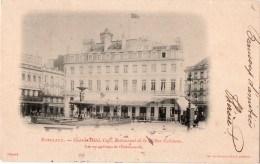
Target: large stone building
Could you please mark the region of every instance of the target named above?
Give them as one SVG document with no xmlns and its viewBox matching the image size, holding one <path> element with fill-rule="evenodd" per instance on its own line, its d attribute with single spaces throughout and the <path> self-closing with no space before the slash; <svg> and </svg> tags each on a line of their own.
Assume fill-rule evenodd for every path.
<svg viewBox="0 0 260 164">
<path fill-rule="evenodd" d="M 79 54 L 69 54 L 65 55 L 64 67 L 66 79 L 66 87 L 65 113 L 68 117 L 75 112 L 74 107 L 82 109 L 88 114 L 99 115 L 130 117 L 137 117 L 141 119 L 168 120 L 179 119 L 181 106 L 186 105 L 177 103 L 181 96 L 184 96 L 184 85 L 185 81 L 184 77 L 183 64 L 184 60 L 182 46 L 179 41 L 174 45 L 167 45 L 141 38 L 135 39 L 126 39 L 123 35 L 121 40 L 113 41 L 113 34 L 107 29 L 100 34 L 100 43 L 95 43 L 92 39 L 83 41 L 84 51 Z M 82 98 L 80 102 L 80 92 L 78 88 L 79 86 L 88 88 L 82 94 Z"/>
<path fill-rule="evenodd" d="M 21 98 L 20 96 L 21 101 L 20 106 L 20 110 L 21 114 L 26 115 L 30 115 L 32 111 L 40 111 L 42 108 L 42 102 L 43 100 L 41 87 L 42 89 L 42 61 L 40 56 L 35 56 L 26 54 L 22 54 L 21 58 L 21 62 L 20 66 L 21 70 L 21 86 L 20 84 Z"/>
<path fill-rule="evenodd" d="M 22 115 L 30 115 L 34 112 L 43 113 L 47 116 L 48 115 L 56 114 L 57 115 L 64 115 L 64 102 L 63 104 L 64 96 L 64 83 L 65 85 L 64 73 L 54 68 L 47 68 L 42 66 L 42 60 L 40 56 L 36 55 L 21 54 L 21 83 L 20 87 L 21 93 L 21 102 L 20 111 Z"/>
<path fill-rule="evenodd" d="M 209 95 L 209 72 L 209 58 L 206 58 L 202 60 L 195 65 L 190 67 L 188 67 L 185 69 L 185 73 L 186 79 L 185 77 L 186 83 L 185 91 L 186 95 L 189 91 L 190 84 L 191 82 L 191 93 L 190 98 L 193 105 L 197 106 L 197 114 L 199 118 L 200 116 L 200 120 L 204 120 L 207 116 L 208 111 Z M 187 80 L 190 73 L 191 75 L 191 81 L 189 81 Z"/>
</svg>

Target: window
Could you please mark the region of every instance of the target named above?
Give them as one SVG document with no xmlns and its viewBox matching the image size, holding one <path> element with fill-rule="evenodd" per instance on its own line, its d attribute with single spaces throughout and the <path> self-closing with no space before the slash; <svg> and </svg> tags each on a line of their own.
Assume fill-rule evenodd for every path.
<svg viewBox="0 0 260 164">
<path fill-rule="evenodd" d="M 182 77 L 180 80 L 180 91 L 182 91 Z"/>
<path fill-rule="evenodd" d="M 97 59 L 97 55 L 95 53 L 93 56 L 93 60 L 96 61 Z"/>
<path fill-rule="evenodd" d="M 106 80 L 106 89 L 108 92 L 109 88 L 109 80 Z"/>
<path fill-rule="evenodd" d="M 142 72 L 145 73 L 147 72 L 147 65 L 142 65 Z"/>
<path fill-rule="evenodd" d="M 176 64 L 171 64 L 171 72 L 176 72 Z"/>
<path fill-rule="evenodd" d="M 142 80 L 142 91 L 145 91 L 146 89 L 146 80 Z"/>
<path fill-rule="evenodd" d="M 118 80 L 115 80 L 114 83 L 115 83 L 115 87 L 114 90 L 117 91 L 118 91 Z"/>
<path fill-rule="evenodd" d="M 32 75 L 28 74 L 28 79 L 27 77 L 28 81 L 31 81 L 31 76 Z"/>
<path fill-rule="evenodd" d="M 74 67 L 71 67 L 71 74 L 74 74 Z"/>
<path fill-rule="evenodd" d="M 97 66 L 97 73 L 101 73 L 101 66 Z"/>
<path fill-rule="evenodd" d="M 77 54 L 76 56 L 76 60 L 78 63 L 79 59 L 79 56 Z"/>
<path fill-rule="evenodd" d="M 115 73 L 119 73 L 119 66 L 115 66 Z"/>
<path fill-rule="evenodd" d="M 22 73 L 22 80 L 25 81 L 25 75 L 26 74 Z"/>
<path fill-rule="evenodd" d="M 127 80 L 123 80 L 123 90 L 126 91 L 127 91 L 128 85 L 128 81 Z"/>
<path fill-rule="evenodd" d="M 100 106 L 96 106 L 96 113 L 100 113 Z"/>
<path fill-rule="evenodd" d="M 138 52 L 138 59 L 142 59 L 142 52 Z"/>
<path fill-rule="evenodd" d="M 38 76 L 38 82 L 41 83 L 41 76 Z"/>
<path fill-rule="evenodd" d="M 33 81 L 36 82 L 36 75 L 33 75 Z"/>
<path fill-rule="evenodd" d="M 166 64 L 161 64 L 161 72 L 166 72 Z"/>
<path fill-rule="evenodd" d="M 48 76 L 46 74 L 45 79 L 45 84 L 47 82 Z"/>
<path fill-rule="evenodd" d="M 80 83 L 80 87 L 83 87 L 84 86 L 84 82 L 85 81 L 81 80 L 78 82 Z"/>
<path fill-rule="evenodd" d="M 156 80 L 152 80 L 151 83 L 151 90 L 154 90 L 152 91 L 156 90 Z"/>
<path fill-rule="evenodd" d="M 133 73 L 137 73 L 137 65 L 133 65 Z"/>
<path fill-rule="evenodd" d="M 136 91 L 137 85 L 137 80 L 132 80 L 132 87 L 133 91 Z"/>
<path fill-rule="evenodd" d="M 110 66 L 106 66 L 106 73 L 110 73 Z"/>
<path fill-rule="evenodd" d="M 166 58 L 166 52 L 162 52 L 162 58 Z"/>
<path fill-rule="evenodd" d="M 147 58 L 151 58 L 151 51 L 149 51 L 147 55 Z"/>
<path fill-rule="evenodd" d="M 74 90 L 74 80 L 71 80 L 71 90 Z"/>
<path fill-rule="evenodd" d="M 194 72 L 194 79 L 197 79 L 197 72 Z"/>
<path fill-rule="evenodd" d="M 156 64 L 152 64 L 151 67 L 151 72 L 156 72 Z"/>
<path fill-rule="evenodd" d="M 129 54 L 125 53 L 124 55 L 124 59 L 127 59 L 127 55 Z"/>
<path fill-rule="evenodd" d="M 161 80 L 161 91 L 164 91 L 165 90 L 166 80 Z"/>
<path fill-rule="evenodd" d="M 171 91 L 175 91 L 176 81 L 177 80 L 173 79 L 171 81 Z"/>
<path fill-rule="evenodd" d="M 151 115 L 153 118 L 155 109 L 154 107 L 151 107 Z"/>
<path fill-rule="evenodd" d="M 124 65 L 124 73 L 128 73 L 128 65 Z"/>
<path fill-rule="evenodd" d="M 92 74 L 93 72 L 93 66 L 89 66 L 88 69 L 89 67 L 89 74 Z"/>
<path fill-rule="evenodd" d="M 92 80 L 88 80 L 88 89 L 91 90 L 92 90 Z"/>
<path fill-rule="evenodd" d="M 54 82 L 54 78 L 55 77 L 51 76 L 51 84 L 55 83 Z"/>
<path fill-rule="evenodd" d="M 200 85 L 200 90 L 203 90 L 204 86 L 202 85 L 204 84 L 201 80 Z"/>
<path fill-rule="evenodd" d="M 100 91 L 101 89 L 101 81 L 99 80 L 97 80 L 97 91 Z"/>
<path fill-rule="evenodd" d="M 201 72 L 200 74 L 200 78 L 203 79 L 204 77 L 204 72 Z"/>
<path fill-rule="evenodd" d="M 83 66 L 80 66 L 79 69 L 79 73 L 82 74 L 83 74 Z"/>
</svg>

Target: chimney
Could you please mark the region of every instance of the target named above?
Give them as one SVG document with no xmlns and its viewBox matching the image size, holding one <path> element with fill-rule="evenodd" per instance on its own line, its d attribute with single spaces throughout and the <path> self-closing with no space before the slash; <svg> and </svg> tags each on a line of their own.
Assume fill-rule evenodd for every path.
<svg viewBox="0 0 260 164">
<path fill-rule="evenodd" d="M 109 46 L 110 46 L 112 42 L 113 34 L 106 28 L 100 35 L 100 40 L 102 44 L 103 42 L 104 46 L 104 52 L 106 52 L 107 51 Z"/>
</svg>

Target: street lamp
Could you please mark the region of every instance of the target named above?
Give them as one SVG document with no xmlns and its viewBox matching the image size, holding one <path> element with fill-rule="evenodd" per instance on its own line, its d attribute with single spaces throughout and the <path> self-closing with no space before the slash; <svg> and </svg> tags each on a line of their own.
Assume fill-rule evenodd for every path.
<svg viewBox="0 0 260 164">
<path fill-rule="evenodd" d="M 188 126 L 187 124 L 188 130 L 192 128 L 191 121 L 192 123 L 191 116 L 191 86 L 192 80 L 191 75 L 192 77 L 191 73 L 191 71 L 188 76 L 187 80 L 189 83 L 189 90 L 187 95 L 189 98 L 188 97 L 189 104 L 188 102 L 187 116 Z"/>
</svg>

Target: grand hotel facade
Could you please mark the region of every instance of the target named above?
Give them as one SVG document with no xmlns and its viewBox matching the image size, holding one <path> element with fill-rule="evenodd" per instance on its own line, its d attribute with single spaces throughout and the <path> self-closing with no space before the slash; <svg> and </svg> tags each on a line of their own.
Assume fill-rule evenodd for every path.
<svg viewBox="0 0 260 164">
<path fill-rule="evenodd" d="M 185 77 L 183 69 L 183 65 L 184 59 L 182 46 L 179 41 L 174 45 L 166 45 L 141 38 L 135 39 L 126 39 L 123 35 L 121 40 L 113 41 L 113 34 L 107 29 L 100 34 L 100 43 L 95 43 L 92 39 L 83 41 L 84 50 L 81 54 L 69 54 L 65 55 L 64 67 L 66 83 L 65 84 L 65 116 L 70 116 L 74 113 L 79 110 L 83 111 L 88 114 L 97 115 L 117 116 L 153 120 L 180 120 L 181 110 L 186 110 L 187 104 L 184 100 L 184 89 Z M 78 87 L 85 87 L 88 88 L 81 93 Z"/>
</svg>

